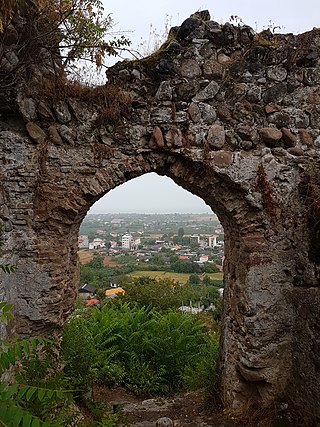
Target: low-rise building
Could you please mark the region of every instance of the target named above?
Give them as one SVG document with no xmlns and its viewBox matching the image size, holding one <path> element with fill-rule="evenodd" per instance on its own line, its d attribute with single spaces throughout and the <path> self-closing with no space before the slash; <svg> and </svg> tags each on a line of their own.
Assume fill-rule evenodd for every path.
<svg viewBox="0 0 320 427">
<path fill-rule="evenodd" d="M 78 238 L 78 245 L 79 249 L 87 249 L 89 246 L 89 239 L 87 235 L 79 235 Z"/>
<path fill-rule="evenodd" d="M 121 287 L 115 287 L 117 288 L 112 287 L 111 289 L 107 289 L 105 292 L 105 297 L 108 298 L 114 298 L 118 295 L 123 295 L 125 294 L 125 290 Z"/>
<path fill-rule="evenodd" d="M 100 249 L 105 247 L 105 241 L 103 239 L 99 238 L 95 238 L 92 242 L 89 243 L 89 249 Z"/>
</svg>

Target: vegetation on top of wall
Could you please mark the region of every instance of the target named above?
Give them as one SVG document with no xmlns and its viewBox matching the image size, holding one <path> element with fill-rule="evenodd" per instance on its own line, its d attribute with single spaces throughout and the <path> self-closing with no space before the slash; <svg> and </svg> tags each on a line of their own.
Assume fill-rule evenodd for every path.
<svg viewBox="0 0 320 427">
<path fill-rule="evenodd" d="M 24 15 L 32 26 L 30 35 L 35 35 L 39 38 L 45 37 L 45 47 L 50 50 L 59 47 L 62 54 L 64 67 L 76 60 L 88 60 L 95 63 L 97 67 L 102 67 L 106 56 L 116 56 L 120 50 L 130 46 L 130 41 L 123 35 L 110 39 L 110 30 L 113 25 L 111 14 L 105 16 L 102 0 L 4 0 L 0 7 L 0 33 L 5 33 L 10 27 L 13 18 L 18 11 Z M 24 40 L 22 45 L 25 49 L 32 39 L 31 48 L 34 41 L 31 37 L 30 40 Z M 31 34 L 33 32 L 39 32 L 36 34 Z"/>
</svg>

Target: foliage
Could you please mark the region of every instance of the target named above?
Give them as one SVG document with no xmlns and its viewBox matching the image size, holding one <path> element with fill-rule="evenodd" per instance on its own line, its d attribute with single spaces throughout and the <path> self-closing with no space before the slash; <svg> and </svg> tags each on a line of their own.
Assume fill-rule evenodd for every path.
<svg viewBox="0 0 320 427">
<path fill-rule="evenodd" d="M 84 393 L 89 389 L 97 378 L 97 373 L 96 368 L 98 361 L 98 353 L 95 347 L 94 337 L 92 336 L 87 319 L 75 313 L 68 323 L 65 326 L 61 345 L 62 353 L 62 358 L 65 364 L 64 373 L 70 385 L 70 387 Z"/>
<path fill-rule="evenodd" d="M 40 49 L 44 48 L 56 60 L 59 51 L 63 67 L 74 71 L 78 65 L 77 61 L 90 61 L 95 63 L 98 69 L 105 65 L 106 57 L 118 55 L 123 50 L 127 50 L 131 42 L 122 34 L 111 35 L 110 31 L 113 26 L 112 14 L 104 15 L 103 1 L 99 0 L 36 0 L 32 2 L 25 0 L 6 0 L 0 3 L 0 34 L 6 35 L 6 31 L 10 31 L 10 24 L 17 14 L 23 17 L 24 27 L 18 28 L 21 32 L 18 42 L 17 50 L 20 60 L 15 72 L 21 67 L 40 61 L 39 55 Z M 14 80 L 10 81 L 12 85 Z"/>
<path fill-rule="evenodd" d="M 212 333 L 212 335 L 208 337 L 208 345 L 204 346 L 199 349 L 199 354 L 195 366 L 187 366 L 184 375 L 185 387 L 189 390 L 196 390 L 203 387 L 208 395 L 213 395 L 216 390 L 217 380 L 217 366 L 219 346 L 219 339 L 216 334 Z"/>
<path fill-rule="evenodd" d="M 149 277 L 142 277 L 135 279 L 133 283 L 128 283 L 126 286 L 126 294 L 121 298 L 128 302 L 136 303 L 139 307 L 148 306 L 155 308 L 158 310 L 168 310 L 174 308 L 178 308 L 181 304 L 182 299 L 184 298 L 188 300 L 190 296 L 187 288 L 175 287 L 174 282 L 169 279 L 161 279 L 157 280 Z"/>
<path fill-rule="evenodd" d="M 89 267 L 94 268 L 100 269 L 103 268 L 103 258 L 100 254 L 94 253 L 93 256 L 93 258 L 88 264 Z"/>
<path fill-rule="evenodd" d="M 35 386 L 33 380 L 34 376 L 38 376 L 38 381 L 41 375 L 38 371 L 40 364 L 33 365 L 29 365 L 29 361 L 38 357 L 39 348 L 43 348 L 52 344 L 49 340 L 36 338 L 32 338 L 11 342 L 2 341 L 0 351 L 0 377 L 10 368 L 14 368 L 19 362 L 20 366 L 20 377 L 17 373 L 17 379 L 24 377 L 22 373 L 24 367 L 28 366 L 29 374 L 29 380 L 25 383 L 17 382 L 13 384 L 3 381 L 0 384 L 0 425 L 11 427 L 26 426 L 47 426 L 52 425 L 52 413 L 59 407 L 65 406 L 66 402 L 70 399 L 70 393 L 59 388 L 51 388 L 49 383 L 44 382 L 42 386 Z"/>
<path fill-rule="evenodd" d="M 169 395 L 182 389 L 184 384 L 184 373 L 187 368 L 195 369 L 199 361 L 199 352 L 207 355 L 203 347 L 210 345 L 211 336 L 205 325 L 192 315 L 183 315 L 177 312 L 171 311 L 163 313 L 153 309 L 131 305 L 119 302 L 108 302 L 99 310 L 92 307 L 79 317 L 73 317 L 64 332 L 63 347 L 68 349 L 68 353 L 75 356 L 65 358 L 66 367 L 71 383 L 78 382 L 79 374 L 87 375 L 82 367 L 85 354 L 98 373 L 98 379 L 101 384 L 122 386 L 137 394 L 150 395 Z M 78 330 L 84 331 L 90 344 L 83 349 L 74 333 L 76 323 Z"/>
<path fill-rule="evenodd" d="M 119 267 L 112 267 L 112 268 L 104 266 L 97 268 L 91 264 L 93 260 L 89 263 L 84 265 L 80 265 L 80 279 L 81 283 L 88 283 L 94 286 L 99 289 L 104 289 L 109 286 L 111 282 L 115 276 L 127 274 L 133 271 L 134 267 L 130 265 L 127 265 Z"/>
<path fill-rule="evenodd" d="M 2 301 L 4 302 L 0 302 L 0 323 L 7 325 L 9 320 L 10 320 L 14 317 L 13 316 L 11 312 L 12 304 L 6 303 L 8 302 Z"/>
</svg>

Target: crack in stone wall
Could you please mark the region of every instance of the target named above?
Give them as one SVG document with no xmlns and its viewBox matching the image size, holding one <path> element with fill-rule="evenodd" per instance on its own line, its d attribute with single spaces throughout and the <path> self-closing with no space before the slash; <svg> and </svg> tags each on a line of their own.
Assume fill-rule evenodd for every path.
<svg viewBox="0 0 320 427">
<path fill-rule="evenodd" d="M 249 26 L 220 25 L 201 13 L 192 16 L 170 32 L 168 40 L 159 51 L 140 61 L 123 61 L 109 69 L 106 86 L 92 92 L 93 99 L 106 90 L 109 95 L 96 102 L 88 99 L 87 89 L 78 88 L 78 93 L 58 92 L 59 80 L 53 70 L 51 59 L 36 64 L 29 80 L 24 76 L 16 88 L 0 91 L 2 103 L 0 109 L 0 217 L 5 229 L 1 261 L 16 265 L 17 273 L 9 276 L 1 275 L 1 294 L 13 304 L 16 316 L 9 332 L 20 335 L 36 335 L 60 330 L 72 308 L 79 279 L 77 237 L 80 224 L 92 204 L 113 188 L 135 177 L 151 172 L 169 176 L 179 185 L 202 198 L 217 214 L 225 230 L 225 292 L 220 357 L 221 387 L 225 408 L 240 410 L 249 405 L 267 407 L 285 403 L 298 408 L 314 420 L 320 417 L 319 401 L 320 395 L 319 258 L 315 254 L 319 244 L 318 222 L 320 202 L 319 192 L 320 124 L 320 31 L 316 29 L 302 35 L 262 33 L 256 35 Z M 2 37 L 0 71 L 11 71 L 10 61 L 20 61 L 15 42 L 7 45 Z M 45 89 L 48 85 L 57 92 L 50 95 Z"/>
</svg>

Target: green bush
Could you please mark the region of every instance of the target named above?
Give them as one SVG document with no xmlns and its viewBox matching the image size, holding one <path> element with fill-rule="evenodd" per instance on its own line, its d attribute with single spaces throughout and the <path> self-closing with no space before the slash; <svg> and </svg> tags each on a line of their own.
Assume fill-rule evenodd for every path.
<svg viewBox="0 0 320 427">
<path fill-rule="evenodd" d="M 164 313 L 150 308 L 140 307 L 117 301 L 115 305 L 109 301 L 100 309 L 94 309 L 86 310 L 83 315 L 71 319 L 65 329 L 62 343 L 63 355 L 66 364 L 65 372 L 73 387 L 84 389 L 97 380 L 101 384 L 112 386 L 121 385 L 137 394 L 150 395 L 168 395 L 181 391 L 186 383 L 185 376 L 186 369 L 192 370 L 201 369 L 201 357 L 208 358 L 209 350 L 211 343 L 210 336 L 206 326 L 194 316 L 171 311 Z"/>
<path fill-rule="evenodd" d="M 95 341 L 90 331 L 89 322 L 86 315 L 75 314 L 65 326 L 61 345 L 62 353 L 62 358 L 65 365 L 64 369 L 64 373 L 69 383 L 69 387 L 84 393 L 89 390 L 98 377 L 97 369 L 98 363 L 98 358 L 99 354 L 96 349 Z"/>
<path fill-rule="evenodd" d="M 212 333 L 207 338 L 207 345 L 202 346 L 198 355 L 196 364 L 193 366 L 190 365 L 186 367 L 184 374 L 184 385 L 187 390 L 195 390 L 203 388 L 205 389 L 207 394 L 211 395 L 215 392 L 217 383 L 217 365 L 219 346 L 219 337 L 217 333 Z"/>
</svg>

